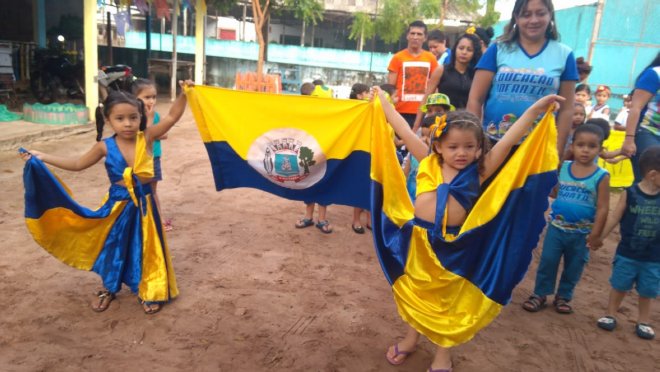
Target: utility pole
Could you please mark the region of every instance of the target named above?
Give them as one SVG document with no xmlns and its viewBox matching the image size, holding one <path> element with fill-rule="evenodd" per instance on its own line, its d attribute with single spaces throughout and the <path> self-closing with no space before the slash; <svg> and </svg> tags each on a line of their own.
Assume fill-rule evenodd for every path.
<svg viewBox="0 0 660 372">
<path fill-rule="evenodd" d="M 593 53 L 597 41 L 602 20 L 602 15 L 606 0 L 598 0 L 595 18 L 592 32 L 591 41 L 589 46 L 587 60 L 590 65 L 592 63 Z"/>
</svg>

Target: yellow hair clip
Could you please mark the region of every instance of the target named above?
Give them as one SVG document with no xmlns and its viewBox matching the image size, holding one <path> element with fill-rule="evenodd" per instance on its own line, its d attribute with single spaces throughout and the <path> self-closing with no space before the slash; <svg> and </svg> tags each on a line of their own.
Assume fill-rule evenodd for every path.
<svg viewBox="0 0 660 372">
<path fill-rule="evenodd" d="M 465 33 L 467 34 L 471 34 L 471 35 L 475 33 L 476 32 L 476 28 L 473 26 L 472 26 L 467 29 L 466 29 Z"/>
<path fill-rule="evenodd" d="M 435 124 L 432 126 L 431 131 L 433 134 L 433 138 L 439 138 L 442 134 L 446 133 L 447 128 L 446 115 L 442 115 L 437 117 L 436 118 Z"/>
</svg>

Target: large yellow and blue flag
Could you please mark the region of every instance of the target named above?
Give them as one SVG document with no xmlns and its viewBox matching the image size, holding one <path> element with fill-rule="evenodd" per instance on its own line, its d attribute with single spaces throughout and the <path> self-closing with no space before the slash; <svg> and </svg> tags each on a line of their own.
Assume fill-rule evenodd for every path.
<svg viewBox="0 0 660 372">
<path fill-rule="evenodd" d="M 488 187 L 482 192 L 459 231 L 446 235 L 434 233 L 434 221 L 424 221 L 414 216 L 414 208 L 407 195 L 404 178 L 399 169 L 388 132 L 381 122 L 374 121 L 372 152 L 372 213 L 374 240 L 382 268 L 392 287 L 398 312 L 405 321 L 436 344 L 449 347 L 466 342 L 496 317 L 504 305 L 510 301 L 512 291 L 525 275 L 541 232 L 545 225 L 544 213 L 548 206 L 547 196 L 557 181 L 556 171 L 558 162 L 554 116 L 549 112 L 509 159 Z M 437 183 L 438 200 L 442 200 L 442 176 L 437 155 L 430 155 L 420 166 L 419 173 L 430 172 Z M 442 211 L 446 205 L 438 205 L 437 210 Z"/>
<path fill-rule="evenodd" d="M 370 132 L 374 114 L 373 106 L 366 102 L 354 100 L 341 100 L 304 96 L 279 95 L 231 90 L 204 86 L 196 86 L 189 89 L 186 94 L 211 162 L 213 174 L 217 190 L 244 187 L 257 188 L 285 198 L 323 204 L 342 204 L 368 209 L 369 205 Z"/>
</svg>

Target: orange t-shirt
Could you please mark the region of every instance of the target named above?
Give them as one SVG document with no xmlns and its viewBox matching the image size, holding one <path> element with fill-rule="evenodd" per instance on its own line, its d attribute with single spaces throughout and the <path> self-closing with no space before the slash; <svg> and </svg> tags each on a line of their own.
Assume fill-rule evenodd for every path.
<svg viewBox="0 0 660 372">
<path fill-rule="evenodd" d="M 387 70 L 397 74 L 396 86 L 399 100 L 395 107 L 399 113 L 408 113 L 413 114 L 417 112 L 421 101 L 426 91 L 428 80 L 431 74 L 438 66 L 437 60 L 433 54 L 424 50 L 417 56 L 412 56 L 406 48 L 393 56 Z"/>
</svg>

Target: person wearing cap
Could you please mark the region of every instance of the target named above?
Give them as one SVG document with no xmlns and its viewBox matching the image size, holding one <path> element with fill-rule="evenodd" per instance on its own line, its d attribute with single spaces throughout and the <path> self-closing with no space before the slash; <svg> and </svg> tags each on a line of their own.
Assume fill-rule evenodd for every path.
<svg viewBox="0 0 660 372">
<path fill-rule="evenodd" d="M 436 114 L 442 115 L 449 111 L 454 111 L 455 107 L 451 104 L 448 96 L 444 94 L 440 93 L 433 93 L 427 97 L 426 101 L 420 108 L 422 112 L 426 114 L 427 117 Z"/>
</svg>

